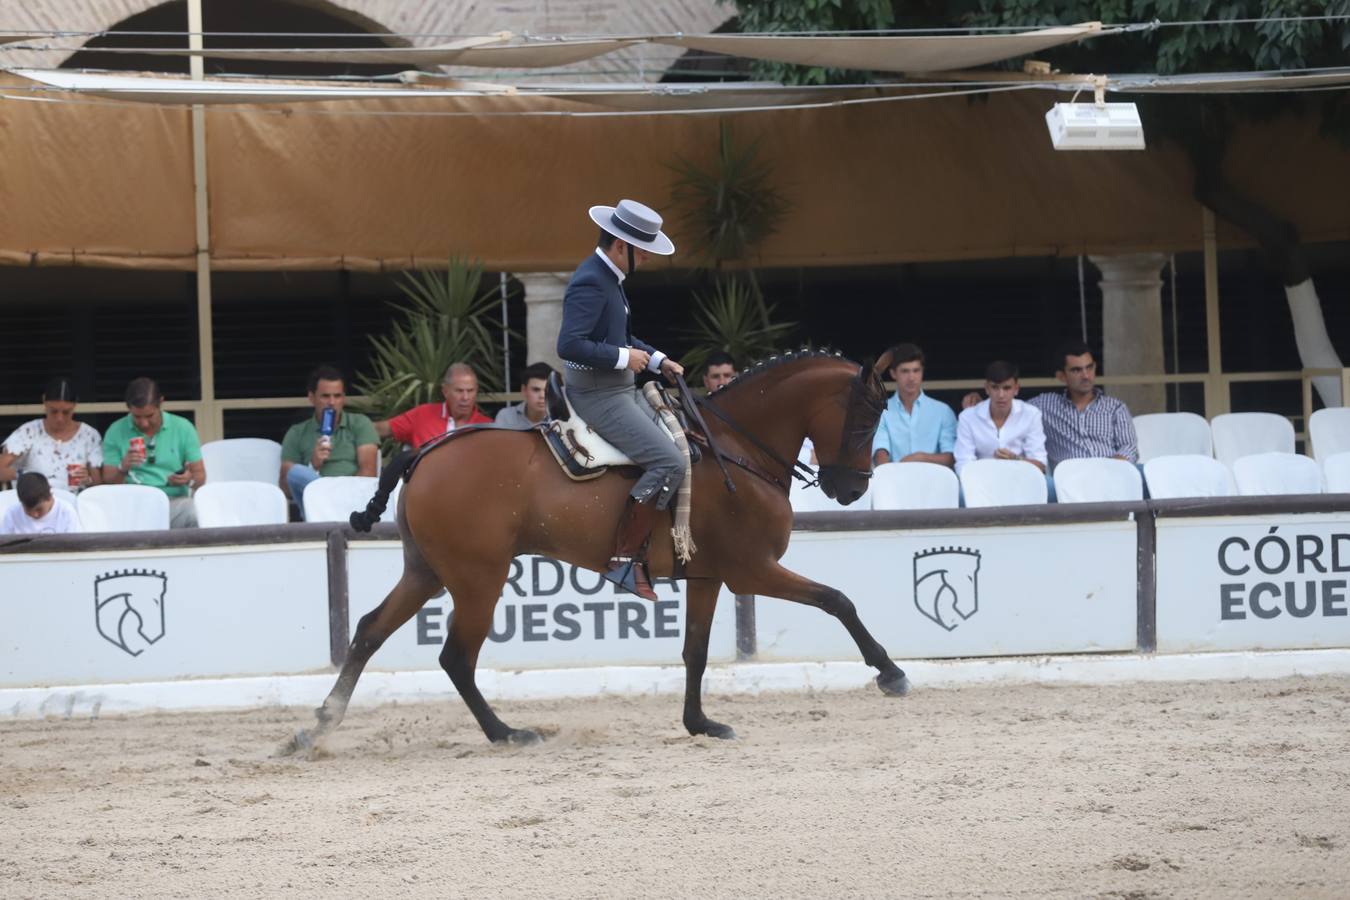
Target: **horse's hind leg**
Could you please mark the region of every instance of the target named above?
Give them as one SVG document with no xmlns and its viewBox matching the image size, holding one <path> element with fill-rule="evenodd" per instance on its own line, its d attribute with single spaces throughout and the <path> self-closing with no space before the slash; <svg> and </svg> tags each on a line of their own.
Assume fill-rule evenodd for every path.
<svg viewBox="0 0 1350 900">
<path fill-rule="evenodd" d="M 736 735 L 731 727 L 708 719 L 702 709 L 701 696 L 702 680 L 706 669 L 710 632 L 721 583 L 715 580 L 703 579 L 690 579 L 687 583 L 686 612 L 686 630 L 683 654 L 686 670 L 686 686 L 683 717 L 683 723 L 691 735 L 705 734 L 715 738 L 732 739 Z"/>
<path fill-rule="evenodd" d="M 440 663 L 489 740 L 495 743 L 533 743 L 540 739 L 536 732 L 508 727 L 498 718 L 477 687 L 475 673 L 479 653 L 491 627 L 494 609 L 505 579 L 505 566 L 500 577 L 492 577 L 481 567 L 478 577 L 462 577 L 466 573 L 458 572 L 454 584 L 450 585 L 454 607 L 445 644 L 439 658 Z"/>
<path fill-rule="evenodd" d="M 335 684 L 320 707 L 316 709 L 316 726 L 309 732 L 300 731 L 281 749 L 284 754 L 310 749 L 341 723 L 355 687 L 366 664 L 387 638 L 417 612 L 442 587 L 436 575 L 426 564 L 415 547 L 405 537 L 404 570 L 399 581 L 379 606 L 361 618 L 344 663 Z"/>
<path fill-rule="evenodd" d="M 851 600 L 839 590 L 813 581 L 782 567 L 775 562 L 763 571 L 758 571 L 745 583 L 753 585 L 753 593 L 784 599 L 819 608 L 837 618 L 846 628 L 858 647 L 866 663 L 879 671 L 876 681 L 880 689 L 888 695 L 901 696 L 909 692 L 910 683 L 906 675 L 891 659 L 884 649 L 871 635 L 861 621 Z"/>
</svg>

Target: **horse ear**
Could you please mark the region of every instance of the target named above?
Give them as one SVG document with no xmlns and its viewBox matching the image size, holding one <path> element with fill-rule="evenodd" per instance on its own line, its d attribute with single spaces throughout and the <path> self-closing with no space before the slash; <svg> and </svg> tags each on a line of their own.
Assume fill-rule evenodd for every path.
<svg viewBox="0 0 1350 900">
<path fill-rule="evenodd" d="M 893 367 L 893 350 L 888 349 L 877 359 L 873 371 L 877 376 L 884 379 L 884 375 Z"/>
</svg>

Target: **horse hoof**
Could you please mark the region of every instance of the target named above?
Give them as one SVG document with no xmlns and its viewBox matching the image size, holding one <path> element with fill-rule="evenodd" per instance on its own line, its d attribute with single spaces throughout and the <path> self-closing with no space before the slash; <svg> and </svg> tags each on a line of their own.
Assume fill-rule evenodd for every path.
<svg viewBox="0 0 1350 900">
<path fill-rule="evenodd" d="M 725 740 L 732 740 L 736 739 L 736 735 L 732 727 L 727 725 L 709 720 L 703 730 L 703 734 L 713 738 Z"/>
<path fill-rule="evenodd" d="M 878 686 L 883 693 L 892 696 L 904 696 L 910 692 L 910 681 L 902 671 L 898 670 L 894 673 L 878 675 L 876 681 Z"/>
<path fill-rule="evenodd" d="M 527 746 L 542 743 L 543 739 L 541 735 L 535 731 L 527 729 L 513 729 L 508 734 L 503 742 L 515 746 Z"/>
<path fill-rule="evenodd" d="M 300 730 L 284 742 L 278 750 L 277 756 L 292 756 L 298 753 L 309 754 L 314 749 L 314 742 L 308 732 Z"/>
<path fill-rule="evenodd" d="M 703 722 L 687 728 L 692 736 L 705 735 L 709 737 L 725 740 L 736 740 L 736 734 L 730 726 L 710 720 L 705 719 Z"/>
</svg>

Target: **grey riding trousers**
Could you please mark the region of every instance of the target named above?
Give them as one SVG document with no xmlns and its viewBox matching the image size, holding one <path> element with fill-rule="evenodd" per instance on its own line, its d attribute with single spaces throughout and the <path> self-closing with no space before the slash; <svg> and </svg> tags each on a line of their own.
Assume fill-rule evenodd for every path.
<svg viewBox="0 0 1350 900">
<path fill-rule="evenodd" d="M 674 498 L 684 474 L 684 458 L 670 437 L 657 422 L 656 413 L 639 393 L 635 385 L 635 374 L 630 370 L 582 370 L 568 367 L 565 378 L 567 394 L 574 408 L 597 433 L 632 459 L 644 472 L 629 494 L 639 502 L 646 502 L 655 495 L 656 508 L 664 510 Z"/>
</svg>

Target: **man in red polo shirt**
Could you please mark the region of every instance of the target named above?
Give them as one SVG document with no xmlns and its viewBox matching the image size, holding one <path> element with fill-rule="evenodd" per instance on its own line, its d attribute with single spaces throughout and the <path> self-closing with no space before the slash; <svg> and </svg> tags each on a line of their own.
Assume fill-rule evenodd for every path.
<svg viewBox="0 0 1350 900">
<path fill-rule="evenodd" d="M 447 369 L 441 385 L 443 402 L 422 404 L 389 419 L 373 423 L 376 431 L 382 438 L 391 436 L 401 442 L 417 448 L 439 436 L 466 425 L 493 422 L 476 405 L 478 382 L 474 370 L 466 363 L 456 362 Z"/>
</svg>

